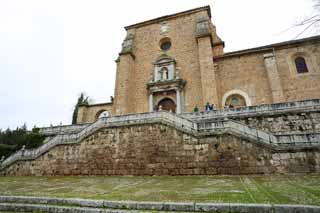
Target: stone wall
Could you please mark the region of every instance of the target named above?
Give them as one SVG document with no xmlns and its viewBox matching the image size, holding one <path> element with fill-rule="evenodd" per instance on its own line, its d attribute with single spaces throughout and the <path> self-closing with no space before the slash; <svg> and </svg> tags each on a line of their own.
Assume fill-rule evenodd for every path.
<svg viewBox="0 0 320 213">
<path fill-rule="evenodd" d="M 126 27 L 127 33 L 134 35 L 130 57 L 132 57 L 132 63 L 127 63 L 127 54 L 120 54 L 119 60 L 117 64 L 117 74 L 115 96 L 115 111 L 117 115 L 123 114 L 148 112 L 148 91 L 146 87 L 147 83 L 149 82 L 154 71 L 154 62 L 163 52 L 160 48 L 160 41 L 165 38 L 170 38 L 172 45 L 165 53 L 176 60 L 176 71 L 181 79 L 188 81 L 182 93 L 183 110 L 191 112 L 195 105 L 203 105 L 202 90 L 202 82 L 200 68 L 199 51 L 206 61 L 202 68 L 206 70 L 205 74 L 210 74 L 210 68 L 214 68 L 212 59 L 213 54 L 217 55 L 211 47 L 211 43 L 216 43 L 221 40 L 216 35 L 215 29 L 210 20 L 209 22 L 210 28 L 210 32 L 206 40 L 206 46 L 200 48 L 195 35 L 197 31 L 196 26 L 198 17 L 204 17 L 209 20 L 209 8 L 205 7 L 189 12 L 184 12 L 174 15 L 169 18 L 164 18 L 135 26 Z M 168 27 L 166 32 L 161 32 L 160 27 L 164 22 Z M 121 113 L 119 108 L 125 108 Z M 210 92 L 206 91 L 206 92 L 210 98 Z M 222 52 L 222 50 L 214 50 L 217 52 Z M 206 75 L 203 80 L 209 78 Z M 210 67 L 206 67 L 209 63 Z M 127 70 L 130 70 L 130 75 Z"/>
<path fill-rule="evenodd" d="M 215 71 L 218 75 L 218 79 L 222 80 L 219 87 L 220 95 L 220 101 L 222 101 L 224 95 L 231 91 L 241 91 L 249 96 L 251 104 L 255 105 L 312 99 L 320 98 L 320 73 L 319 69 L 320 65 L 320 45 L 318 40 L 311 41 L 299 42 L 293 43 L 289 45 L 271 45 L 267 47 L 249 51 L 240 51 L 236 53 L 228 53 L 221 57 L 214 59 L 217 67 Z M 297 73 L 294 62 L 295 56 L 302 56 L 305 58 L 309 72 L 302 74 Z M 270 57 L 272 57 L 273 68 L 270 65 Z"/>
<path fill-rule="evenodd" d="M 58 145 L 34 160 L 19 161 L 4 169 L 3 174 L 8 175 L 127 175 L 204 175 L 227 174 L 265 174 L 279 172 L 320 172 L 320 155 L 317 149 L 299 150 L 288 152 L 284 151 L 278 152 L 269 146 L 247 140 L 227 134 L 211 136 L 195 137 L 169 126 L 161 124 L 138 125 L 104 128 L 97 131 L 78 144 Z"/>
<path fill-rule="evenodd" d="M 295 134 L 299 134 L 320 133 L 320 99 L 315 99 L 311 100 L 274 104 L 270 104 L 255 106 L 221 110 L 204 113 L 188 113 L 182 114 L 182 117 L 193 121 L 202 122 L 215 121 L 229 119 L 242 123 L 250 127 L 272 133 L 278 135 Z"/>
<path fill-rule="evenodd" d="M 113 103 L 103 103 L 99 104 L 85 105 L 79 107 L 77 120 L 77 124 L 90 123 L 95 122 L 97 119 L 100 113 L 104 111 L 107 111 L 109 115 L 110 116 L 114 115 L 113 110 Z"/>
<path fill-rule="evenodd" d="M 225 100 L 232 95 L 241 95 L 245 100 L 247 106 L 297 101 L 320 98 L 320 36 L 276 44 L 228 53 L 223 52 L 224 43 L 216 33 L 216 28 L 211 20 L 210 7 L 203 7 L 147 21 L 126 27 L 127 35 L 122 45 L 122 50 L 116 61 L 117 65 L 114 103 L 106 108 L 113 115 L 122 115 L 147 112 L 157 103 L 149 100 L 150 92 L 147 86 L 150 82 L 154 72 L 155 62 L 162 54 L 174 59 L 175 66 L 175 74 L 187 84 L 180 90 L 181 96 L 180 100 L 182 112 L 191 112 L 196 105 L 202 110 L 206 102 L 212 103 L 221 110 L 225 104 Z M 96 105 L 79 109 L 78 123 L 95 122 L 97 112 L 104 107 Z M 294 61 L 299 55 L 305 59 L 309 72 L 305 73 L 298 73 Z M 160 44 L 163 39 L 170 39 L 171 47 L 167 50 L 161 50 Z M 157 93 L 158 99 L 166 97 L 169 87 Z M 161 30 L 162 25 L 166 25 L 166 30 Z"/>
<path fill-rule="evenodd" d="M 320 133 L 320 112 L 304 112 L 302 113 L 295 113 L 276 115 L 268 115 L 253 117 L 242 117 L 234 118 L 234 120 L 238 121 L 247 125 L 251 127 L 270 132 L 277 134 L 299 134 L 316 133 Z"/>
</svg>

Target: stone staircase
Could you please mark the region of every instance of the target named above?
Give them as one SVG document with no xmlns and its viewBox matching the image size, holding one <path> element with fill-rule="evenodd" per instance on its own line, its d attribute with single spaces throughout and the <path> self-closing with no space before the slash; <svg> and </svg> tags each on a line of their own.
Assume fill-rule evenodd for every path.
<svg viewBox="0 0 320 213">
<path fill-rule="evenodd" d="M 5 168 L 18 161 L 25 160 L 33 160 L 47 152 L 54 147 L 59 145 L 79 143 L 87 137 L 102 128 L 136 125 L 152 124 L 159 123 L 170 126 L 179 130 L 197 137 L 204 136 L 227 134 L 234 135 L 255 143 L 259 143 L 274 149 L 288 148 L 293 149 L 295 148 L 320 146 L 320 134 L 311 134 L 287 135 L 283 136 L 279 135 L 274 135 L 265 131 L 259 130 L 237 122 L 228 119 L 220 120 L 211 120 L 199 119 L 189 120 L 186 117 L 163 111 L 161 112 L 146 113 L 112 117 L 106 118 L 102 118 L 91 124 L 87 124 L 79 126 L 66 126 L 66 128 L 70 130 L 66 131 L 60 127 L 59 131 L 47 129 L 43 131 L 50 135 L 51 139 L 37 149 L 29 150 L 19 150 L 0 163 L 0 170 Z"/>
<path fill-rule="evenodd" d="M 70 198 L 57 198 L 14 196 L 0 196 L 0 211 L 21 212 L 61 212 L 80 213 L 84 212 L 89 213 L 116 213 L 139 212 L 266 212 L 271 213 L 294 212 L 320 212 L 320 206 L 304 205 L 267 204 L 233 203 L 207 203 L 185 202 L 156 202 L 118 201 L 98 200 L 94 200 Z"/>
</svg>

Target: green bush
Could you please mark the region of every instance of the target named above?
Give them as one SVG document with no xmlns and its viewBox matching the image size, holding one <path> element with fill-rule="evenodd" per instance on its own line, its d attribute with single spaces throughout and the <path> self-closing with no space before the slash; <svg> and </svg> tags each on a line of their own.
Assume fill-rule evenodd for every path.
<svg viewBox="0 0 320 213">
<path fill-rule="evenodd" d="M 39 128 L 33 128 L 32 131 L 28 131 L 26 125 L 24 125 L 21 127 L 16 128 L 16 130 L 12 130 L 8 129 L 4 131 L 0 130 L 0 159 L 2 155 L 3 156 L 7 156 L 20 149 L 21 149 L 24 145 L 26 149 L 31 149 L 36 148 L 42 145 L 45 138 L 45 136 L 41 135 L 39 132 Z"/>
<path fill-rule="evenodd" d="M 16 147 L 13 145 L 0 144 L 0 160 L 2 156 L 5 156 L 6 157 L 12 153 L 15 152 Z"/>
</svg>

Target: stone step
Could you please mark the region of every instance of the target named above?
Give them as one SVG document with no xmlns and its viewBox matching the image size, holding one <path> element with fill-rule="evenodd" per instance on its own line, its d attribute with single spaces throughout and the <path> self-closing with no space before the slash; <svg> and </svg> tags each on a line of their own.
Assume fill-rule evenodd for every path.
<svg viewBox="0 0 320 213">
<path fill-rule="evenodd" d="M 84 213 L 82 212 L 91 213 L 115 213 L 138 212 L 251 212 L 260 213 L 258 212 L 271 213 L 292 213 L 290 212 L 320 213 L 320 206 L 302 205 L 281 205 L 263 204 L 215 203 L 198 203 L 190 202 L 186 203 L 168 202 L 146 202 L 124 201 L 109 201 L 99 200 L 77 199 L 67 198 L 69 199 L 57 198 L 45 198 L 16 196 L 0 196 L 0 212 L 6 211 L 13 212 L 57 212 Z"/>
</svg>

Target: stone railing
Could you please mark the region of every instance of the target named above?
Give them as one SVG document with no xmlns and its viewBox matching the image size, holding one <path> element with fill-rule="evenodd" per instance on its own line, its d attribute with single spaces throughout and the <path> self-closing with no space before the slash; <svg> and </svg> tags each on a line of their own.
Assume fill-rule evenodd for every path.
<svg viewBox="0 0 320 213">
<path fill-rule="evenodd" d="M 289 112 L 320 111 L 320 99 L 316 99 L 314 100 L 309 100 L 293 102 L 282 103 L 274 104 L 268 104 L 253 106 L 233 108 L 231 109 L 226 109 L 207 112 L 189 113 L 184 113 L 180 115 L 183 117 L 192 120 L 216 119 L 221 119 L 233 117 L 249 116 L 251 117 L 261 115 L 275 114 L 280 113 Z"/>
<path fill-rule="evenodd" d="M 59 126 L 49 127 L 45 127 L 40 129 L 40 134 L 48 136 L 56 135 L 61 134 L 72 134 L 77 133 L 84 129 L 85 128 L 91 124 L 77 124 L 75 125 L 67 125 Z"/>
<path fill-rule="evenodd" d="M 158 123 L 162 123 L 196 136 L 229 133 L 244 138 L 251 141 L 271 145 L 291 144 L 312 143 L 316 145 L 320 145 L 320 135 L 315 134 L 312 136 L 303 135 L 297 136 L 290 135 L 282 136 L 275 136 L 272 134 L 246 126 L 246 125 L 229 120 L 205 122 L 193 122 L 172 113 L 163 111 L 163 112 L 146 113 L 102 118 L 87 126 L 76 134 L 57 135 L 37 149 L 31 150 L 21 150 L 15 153 L 3 161 L 0 165 L 0 170 L 19 160 L 30 160 L 35 159 L 47 152 L 54 147 L 58 145 L 66 144 L 79 143 L 85 138 L 102 128 L 132 125 Z"/>
<path fill-rule="evenodd" d="M 300 134 L 290 135 L 277 135 L 278 143 L 280 145 L 295 145 L 306 144 L 320 146 L 320 134 L 318 133 L 314 134 L 313 133 L 309 134 Z"/>
<path fill-rule="evenodd" d="M 0 169 L 5 167 L 13 163 L 18 160 L 30 160 L 35 159 L 51 149 L 52 148 L 58 145 L 63 144 L 75 142 L 76 136 L 77 135 L 58 135 L 54 137 L 49 141 L 38 148 L 36 149 L 26 150 L 22 149 L 18 151 L 11 155 L 3 161 L 0 165 Z"/>
<path fill-rule="evenodd" d="M 165 112 L 157 112 L 155 113 L 150 113 L 134 114 L 130 115 L 101 118 L 94 123 L 88 125 L 80 131 L 78 133 L 72 134 L 57 135 L 49 141 L 36 149 L 28 150 L 20 150 L 10 156 L 1 163 L 0 164 L 0 169 L 4 168 L 19 160 L 30 160 L 38 158 L 40 156 L 54 147 L 58 145 L 68 144 L 81 142 L 85 138 L 96 131 L 101 128 L 113 126 L 135 125 L 140 124 L 153 123 L 160 122 L 170 124 L 176 128 L 183 130 L 190 131 L 194 131 L 194 123 L 191 122 L 183 118 L 181 118 L 171 113 Z M 64 133 L 67 131 L 62 131 L 59 133 Z"/>
<path fill-rule="evenodd" d="M 209 122 L 203 122 L 198 124 L 198 131 L 203 132 L 211 133 L 222 132 L 228 132 L 234 135 L 235 135 L 246 138 L 248 140 L 259 142 L 262 142 L 266 144 L 277 144 L 278 140 L 274 135 L 264 131 L 252 128 L 241 123 L 236 122 L 231 120 L 223 120 L 225 121 Z"/>
</svg>

